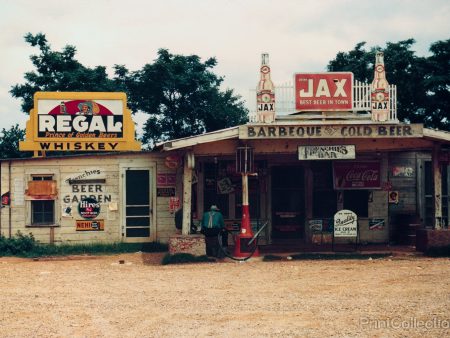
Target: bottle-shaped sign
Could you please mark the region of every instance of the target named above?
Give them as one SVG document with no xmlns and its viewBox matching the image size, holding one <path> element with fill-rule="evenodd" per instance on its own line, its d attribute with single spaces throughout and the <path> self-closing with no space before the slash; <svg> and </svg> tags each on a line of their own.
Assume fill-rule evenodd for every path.
<svg viewBox="0 0 450 338">
<path fill-rule="evenodd" d="M 66 106 L 64 102 L 62 101 L 61 100 L 60 107 L 60 114 L 61 114 L 65 115 L 67 112 Z"/>
<path fill-rule="evenodd" d="M 373 121 L 387 121 L 389 117 L 390 109 L 389 85 L 386 79 L 386 76 L 384 64 L 384 52 L 376 52 L 376 58 L 374 75 L 374 79 L 371 85 L 371 96 L 372 118 Z"/>
<path fill-rule="evenodd" d="M 260 73 L 260 80 L 257 87 L 257 118 L 258 122 L 273 122 L 275 119 L 275 88 L 273 83 L 271 79 L 269 63 L 269 55 L 265 53 L 262 55 Z"/>
</svg>

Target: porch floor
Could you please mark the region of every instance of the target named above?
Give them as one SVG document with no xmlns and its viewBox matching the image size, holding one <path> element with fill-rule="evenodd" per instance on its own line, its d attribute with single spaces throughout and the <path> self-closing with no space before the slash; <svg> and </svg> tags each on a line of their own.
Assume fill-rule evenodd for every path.
<svg viewBox="0 0 450 338">
<path fill-rule="evenodd" d="M 418 254 L 415 247 L 416 246 L 380 244 L 357 244 L 359 245 L 351 244 L 325 244 L 303 243 L 298 241 L 286 240 L 277 240 L 272 243 L 267 245 L 259 245 L 259 251 L 261 255 L 272 254 L 279 254 L 283 253 L 287 254 L 292 253 L 300 253 L 305 252 L 309 253 L 342 252 L 380 253 L 384 253 L 401 254 L 405 255 L 410 254 Z"/>
</svg>

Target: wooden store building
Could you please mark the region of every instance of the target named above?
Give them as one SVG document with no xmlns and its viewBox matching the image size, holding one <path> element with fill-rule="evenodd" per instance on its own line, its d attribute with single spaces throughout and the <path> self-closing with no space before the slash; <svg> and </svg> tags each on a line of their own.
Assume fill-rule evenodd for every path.
<svg viewBox="0 0 450 338">
<path fill-rule="evenodd" d="M 419 233 L 428 238 L 435 236 L 448 244 L 449 169 L 450 133 L 425 128 L 420 124 L 399 123 L 396 114 L 396 87 L 387 83 L 382 54 L 377 55 L 373 84 L 364 84 L 354 81 L 352 73 L 295 73 L 294 85 L 282 94 L 272 83 L 267 55 L 263 54 L 260 79 L 256 92 L 256 111 L 247 124 L 187 138 L 168 141 L 157 145 L 153 151 L 140 151 L 140 144 L 134 140 L 134 128 L 124 93 L 36 93 L 35 106 L 28 121 L 26 140 L 21 143 L 21 149 L 31 151 L 104 151 L 95 154 L 2 160 L 0 188 L 2 199 L 0 233 L 5 236 L 31 232 L 40 242 L 166 242 L 177 233 L 174 222 L 174 211 L 183 207 L 182 235 L 190 237 L 192 219 L 197 226 L 202 215 L 213 204 L 219 206 L 228 227 L 239 231 L 243 216 L 246 212 L 253 232 L 262 224 L 268 224 L 261 234 L 261 245 L 290 243 L 320 245 L 334 240 L 335 216 L 341 210 L 351 210 L 357 217 L 357 243 L 415 244 Z"/>
</svg>

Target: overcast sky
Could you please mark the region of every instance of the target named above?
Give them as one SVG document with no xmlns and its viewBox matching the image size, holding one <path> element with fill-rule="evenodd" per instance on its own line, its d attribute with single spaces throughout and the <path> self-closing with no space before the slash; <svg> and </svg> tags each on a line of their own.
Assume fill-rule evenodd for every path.
<svg viewBox="0 0 450 338">
<path fill-rule="evenodd" d="M 210 57 L 217 57 L 218 63 L 214 73 L 225 77 L 224 86 L 233 89 L 244 98 L 248 97 L 249 88 L 254 88 L 259 78 L 260 53 L 269 52 L 274 84 L 290 81 L 296 72 L 324 72 L 328 62 L 340 51 L 350 51 L 358 42 L 366 41 L 368 47 L 413 38 L 417 41 L 413 49 L 420 55 L 428 55 L 428 48 L 432 42 L 450 39 L 450 0 L 406 0 L 402 1 L 390 0 L 317 0 L 313 1 L 299 0 L 159 0 L 71 0 L 0 0 L 0 33 L 0 128 L 8 128 L 17 122 L 24 128 L 27 115 L 20 111 L 20 101 L 11 97 L 9 91 L 14 84 L 24 83 L 23 73 L 33 70 L 29 57 L 39 51 L 25 43 L 23 36 L 28 32 L 45 34 L 53 49 L 60 51 L 67 43 L 78 48 L 76 57 L 83 65 L 91 67 L 103 64 L 111 74 L 113 64 L 124 64 L 129 70 L 136 70 L 155 59 L 158 48 L 167 48 L 172 53 L 188 55 L 197 54 L 204 60 Z"/>
</svg>

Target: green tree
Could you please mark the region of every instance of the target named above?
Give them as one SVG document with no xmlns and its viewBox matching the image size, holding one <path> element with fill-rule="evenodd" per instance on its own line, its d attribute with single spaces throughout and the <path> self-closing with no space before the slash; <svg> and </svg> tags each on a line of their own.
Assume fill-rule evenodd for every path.
<svg viewBox="0 0 450 338">
<path fill-rule="evenodd" d="M 186 137 L 237 125 L 247 122 L 247 111 L 239 96 L 235 95 L 231 89 L 221 91 L 220 88 L 223 78 L 217 76 L 211 70 L 217 63 L 214 57 L 202 62 L 197 55 L 184 56 L 171 54 L 167 49 L 160 49 L 156 60 L 152 64 L 147 64 L 140 70 L 131 73 L 123 66 L 116 66 L 116 72 L 117 78 L 130 94 L 129 99 L 131 108 L 150 114 L 144 126 L 143 142 L 147 144 L 154 142 Z"/>
<path fill-rule="evenodd" d="M 450 85 L 449 76 L 449 40 L 434 43 L 430 49 L 432 55 L 428 57 L 418 57 L 411 49 L 415 42 L 413 38 L 395 43 L 387 42 L 385 49 L 378 46 L 365 50 L 365 42 L 359 42 L 351 52 L 339 52 L 335 59 L 331 60 L 327 67 L 329 71 L 352 71 L 357 80 L 370 83 L 373 78 L 373 69 L 376 51 L 381 50 L 385 53 L 386 74 L 389 83 L 397 85 L 397 107 L 399 120 L 407 122 L 423 123 L 428 127 L 449 130 L 449 122 L 445 116 L 448 109 L 448 98 Z"/>
<path fill-rule="evenodd" d="M 0 158 L 17 158 L 30 157 L 32 152 L 19 152 L 19 141 L 23 141 L 25 136 L 25 131 L 19 128 L 18 124 L 14 125 L 16 126 L 12 126 L 8 131 L 4 128 L 2 129 L 0 137 Z"/>
<path fill-rule="evenodd" d="M 39 49 L 40 53 L 30 57 L 36 71 L 24 73 L 25 83 L 14 85 L 10 91 L 13 97 L 22 99 L 22 109 L 26 114 L 33 108 L 33 96 L 36 91 L 122 91 L 127 93 L 129 106 L 133 113 L 140 111 L 150 115 L 143 129 L 143 143 L 151 146 L 159 141 L 190 136 L 241 124 L 247 121 L 247 111 L 240 97 L 234 94 L 231 89 L 221 91 L 220 86 L 224 79 L 211 72 L 218 62 L 212 57 L 203 62 L 195 55 L 187 56 L 170 54 L 168 50 L 163 49 L 159 50 L 157 59 L 152 63 L 146 64 L 139 70 L 131 72 L 123 65 L 114 65 L 115 74 L 113 78 L 109 78 L 103 65 L 93 68 L 85 67 L 75 59 L 76 48 L 68 45 L 60 52 L 52 50 L 44 34 L 40 33 L 35 35 L 28 33 L 25 37 L 26 42 Z"/>
<path fill-rule="evenodd" d="M 76 51 L 76 47 L 68 45 L 64 47 L 62 51 L 53 51 L 47 40 L 45 35 L 41 33 L 34 35 L 29 33 L 25 35 L 25 41 L 34 47 L 38 46 L 40 53 L 37 55 L 31 55 L 30 58 L 35 68 L 35 71 L 26 72 L 24 76 L 26 83 L 14 85 L 10 91 L 13 97 L 22 99 L 21 107 L 23 112 L 28 113 L 33 107 L 33 96 L 36 91 L 94 91 L 98 92 L 105 91 L 121 91 L 120 83 L 108 78 L 105 66 L 98 66 L 94 68 L 85 67 L 75 59 Z"/>
<path fill-rule="evenodd" d="M 436 42 L 431 45 L 430 50 L 432 54 L 428 59 L 426 65 L 426 74 L 424 78 L 425 88 L 427 95 L 427 105 L 424 110 L 424 120 L 430 125 L 445 130 L 450 130 L 450 51 L 450 39 Z"/>
</svg>

